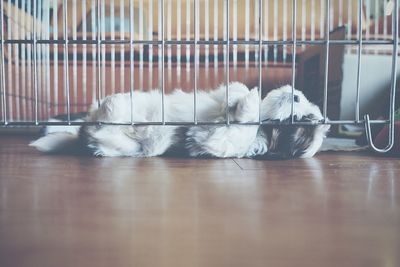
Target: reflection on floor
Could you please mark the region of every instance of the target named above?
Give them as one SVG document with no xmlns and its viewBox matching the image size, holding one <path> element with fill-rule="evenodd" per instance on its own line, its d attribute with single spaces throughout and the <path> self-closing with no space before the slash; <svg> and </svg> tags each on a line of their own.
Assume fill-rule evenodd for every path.
<svg viewBox="0 0 400 267">
<path fill-rule="evenodd" d="M 246 159 L 224 160 L 160 158 L 143 159 L 123 158 L 94 158 L 40 154 L 27 146 L 30 139 L 25 137 L 0 136 L 0 266 L 231 266 L 400 266 L 400 160 L 369 155 L 350 153 L 322 153 L 313 159 L 285 161 L 258 161 Z"/>
</svg>

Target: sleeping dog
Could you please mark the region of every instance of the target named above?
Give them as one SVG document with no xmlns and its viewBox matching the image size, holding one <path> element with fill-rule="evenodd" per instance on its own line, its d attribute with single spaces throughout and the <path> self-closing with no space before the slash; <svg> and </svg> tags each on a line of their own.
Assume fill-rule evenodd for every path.
<svg viewBox="0 0 400 267">
<path fill-rule="evenodd" d="M 293 115 L 297 120 L 311 122 L 311 125 L 291 125 L 287 123 L 291 118 L 292 86 L 286 86 L 273 90 L 260 102 L 258 88 L 250 89 L 242 83 L 234 82 L 229 85 L 229 100 L 227 104 L 224 84 L 211 92 L 201 91 L 197 93 L 196 113 L 198 122 L 209 122 L 224 123 L 228 114 L 230 122 L 247 123 L 262 121 L 271 121 L 276 123 L 259 125 L 243 125 L 233 124 L 176 126 L 164 125 L 133 126 L 129 125 L 108 125 L 122 123 L 128 124 L 132 121 L 137 122 L 156 122 L 162 120 L 162 93 L 158 90 L 147 92 L 133 92 L 133 102 L 129 93 L 112 95 L 103 99 L 99 107 L 94 108 L 83 118 L 77 118 L 78 121 L 103 122 L 103 124 L 85 125 L 80 127 L 48 126 L 45 131 L 45 135 L 30 144 L 42 152 L 61 152 L 71 148 L 88 150 L 92 155 L 112 157 L 119 156 L 142 157 L 158 156 L 178 149 L 183 150 L 191 157 L 207 156 L 220 158 L 235 157 L 255 157 L 279 159 L 302 157 L 312 157 L 319 149 L 329 129 L 329 125 L 316 124 L 323 119 L 321 112 L 317 106 L 309 102 L 302 92 L 295 90 L 295 98 Z M 193 121 L 194 106 L 192 93 L 176 90 L 171 94 L 164 96 L 164 121 L 185 122 Z"/>
</svg>

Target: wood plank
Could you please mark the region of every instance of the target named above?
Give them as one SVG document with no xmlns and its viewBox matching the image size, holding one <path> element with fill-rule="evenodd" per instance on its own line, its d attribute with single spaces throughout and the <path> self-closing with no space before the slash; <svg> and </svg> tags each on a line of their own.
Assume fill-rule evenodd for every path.
<svg viewBox="0 0 400 267">
<path fill-rule="evenodd" d="M 325 153 L 309 160 L 279 161 L 264 161 L 236 160 L 243 170 L 232 160 L 210 160 L 159 158 L 140 159 L 122 158 L 108 159 L 40 154 L 26 146 L 31 137 L 0 136 L 0 266 L 225 266 L 400 266 L 400 171 L 399 160 L 375 157 L 368 155 L 340 153 Z"/>
</svg>

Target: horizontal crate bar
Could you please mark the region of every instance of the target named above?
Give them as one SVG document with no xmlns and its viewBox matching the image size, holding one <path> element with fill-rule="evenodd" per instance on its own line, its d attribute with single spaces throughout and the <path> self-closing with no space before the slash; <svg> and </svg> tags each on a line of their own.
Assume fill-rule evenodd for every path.
<svg viewBox="0 0 400 267">
<path fill-rule="evenodd" d="M 295 40 L 297 41 L 288 40 L 284 41 L 280 40 L 275 41 L 262 41 L 262 45 L 294 45 L 292 44 L 301 45 L 324 45 L 327 43 L 326 40 Z M 165 41 L 164 44 L 167 45 L 196 45 L 194 44 L 203 45 L 227 45 L 229 43 L 227 41 L 212 41 L 214 40 L 204 41 L 200 40 L 196 42 L 195 40 L 191 41 L 183 40 L 179 41 L 175 40 Z M 164 43 L 161 41 L 139 40 L 100 40 L 100 44 L 108 45 L 109 44 L 132 44 L 155 45 L 160 45 Z M 61 39 L 53 40 L 42 40 L 44 39 L 35 41 L 39 44 L 97 44 L 97 39 L 87 40 L 65 40 Z M 362 43 L 364 45 L 392 45 L 394 44 L 393 40 L 363 40 Z M 330 40 L 329 43 L 335 45 L 355 45 L 359 44 L 360 40 Z M 247 41 L 243 40 L 238 40 L 236 41 L 229 41 L 230 45 L 259 45 L 259 41 L 255 40 L 251 40 Z M 33 44 L 33 40 L 25 39 L 27 40 L 8 39 L 10 40 L 4 40 L 4 44 Z"/>
<path fill-rule="evenodd" d="M 132 126 L 156 126 L 160 125 L 179 126 L 196 126 L 200 125 L 207 126 L 224 126 L 228 124 L 225 122 L 202 122 L 198 121 L 196 125 L 192 122 L 143 122 L 123 123 L 97 122 L 77 122 L 71 121 L 69 124 L 67 121 L 63 122 L 59 122 L 39 121 L 37 123 L 29 121 L 19 122 L 8 122 L 7 124 L 1 123 L 0 125 L 5 126 L 64 126 L 68 125 L 75 126 L 105 125 Z M 261 125 L 307 125 L 314 126 L 324 124 L 332 125 L 345 124 L 363 124 L 366 122 L 363 120 L 358 121 L 346 120 L 336 120 L 334 121 L 327 121 L 325 124 L 323 121 L 317 122 L 312 122 L 294 121 L 293 123 L 289 122 L 285 122 L 265 121 L 261 123 Z M 259 122 L 254 122 L 242 123 L 231 121 L 229 125 L 255 126 L 259 126 L 260 124 Z M 370 123 L 373 124 L 387 124 L 391 121 L 387 120 L 371 120 Z"/>
</svg>

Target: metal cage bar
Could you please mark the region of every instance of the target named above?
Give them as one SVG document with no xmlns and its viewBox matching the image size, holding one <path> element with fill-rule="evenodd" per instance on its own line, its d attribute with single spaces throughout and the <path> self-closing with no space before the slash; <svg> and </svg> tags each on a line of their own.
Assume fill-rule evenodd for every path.
<svg viewBox="0 0 400 267">
<path fill-rule="evenodd" d="M 263 49 L 262 42 L 262 28 L 263 22 L 262 18 L 263 18 L 262 14 L 263 10 L 263 1 L 259 0 L 259 4 L 258 9 L 259 9 L 258 18 L 258 31 L 259 29 L 258 36 L 259 40 L 258 49 L 258 83 L 259 103 L 259 116 L 258 121 L 260 125 L 262 122 L 261 112 L 262 100 L 262 66 L 263 62 L 262 53 Z"/>
<path fill-rule="evenodd" d="M 0 68 L 1 74 L 0 72 L 1 77 L 1 81 L 2 101 L 2 116 L 3 124 L 7 126 L 7 109 L 6 96 L 5 73 L 5 69 L 4 62 L 5 64 L 4 41 L 4 20 L 3 22 L 4 16 L 4 9 L 3 7 L 4 3 L 2 0 L 0 3 L 0 27 L 1 34 L 0 32 L 1 38 L 0 46 L 1 52 L 1 61 L 0 65 L 1 69 Z"/>
<path fill-rule="evenodd" d="M 384 153 L 388 152 L 393 148 L 395 141 L 395 101 L 397 77 L 398 50 L 399 30 L 398 28 L 399 18 L 398 0 L 394 0 L 394 9 L 392 19 L 393 31 L 392 29 L 393 43 L 392 69 L 391 78 L 390 106 L 389 109 L 389 126 L 388 143 L 386 147 L 382 148 L 376 147 L 374 143 L 372 138 L 371 127 L 371 122 L 368 114 L 364 116 L 367 139 L 370 146 L 373 150 L 380 153 Z"/>
<path fill-rule="evenodd" d="M 78 102 L 78 98 L 77 71 L 78 66 L 77 65 L 77 44 L 73 44 L 72 47 L 72 91 L 73 103 L 77 103 Z M 72 37 L 73 39 L 77 39 L 77 21 L 76 23 L 77 17 L 77 4 L 76 0 L 73 0 L 72 3 L 72 32 Z M 73 112 L 77 112 L 76 107 L 75 105 L 74 108 Z"/>
<path fill-rule="evenodd" d="M 121 44 L 120 47 L 120 61 L 119 63 L 121 68 L 120 75 L 120 82 L 121 86 L 120 87 L 123 91 L 124 92 L 125 91 L 124 86 L 125 88 L 125 69 L 124 71 L 125 65 L 124 66 L 125 58 L 125 48 L 124 44 Z M 124 1 L 122 0 L 120 0 L 120 8 L 119 10 L 120 14 L 120 18 L 119 18 L 121 26 L 120 31 L 121 36 L 121 40 L 124 40 L 125 38 L 125 27 L 124 22 L 125 18 Z"/>
<path fill-rule="evenodd" d="M 292 52 L 292 79 L 291 84 L 292 82 L 291 97 L 291 123 L 293 124 L 295 120 L 294 115 L 294 93 L 296 74 L 296 67 L 297 39 L 297 0 L 292 0 Z"/>
<path fill-rule="evenodd" d="M 54 79 L 54 102 L 57 103 L 58 99 L 58 89 L 59 85 L 58 80 L 58 68 L 55 66 L 58 66 L 58 53 L 54 53 L 54 62 L 53 67 L 54 65 L 54 71 L 53 75 Z M 56 11 L 53 15 L 53 25 L 57 26 L 58 20 L 58 15 Z M 58 39 L 58 27 L 54 27 L 53 34 L 53 39 L 56 40 Z M 53 44 L 53 51 L 58 51 L 58 44 Z M 53 3 L 53 9 L 56 9 L 58 4 L 55 0 Z M 59 109 L 58 110 L 58 106 L 55 106 L 55 113 L 58 113 Z"/>
<path fill-rule="evenodd" d="M 97 45 L 96 40 L 97 38 L 97 12 L 91 12 L 90 24 L 92 28 L 92 37 L 91 40 L 93 40 L 93 44 L 91 44 L 91 54 L 93 61 L 92 59 L 91 65 L 92 69 L 91 73 L 92 79 L 92 84 L 91 88 L 92 96 L 92 101 L 97 101 L 97 105 L 99 105 L 100 104 L 97 95 L 96 97 L 97 87 L 97 82 L 96 84 L 97 76 L 96 72 L 97 70 L 97 61 L 96 63 L 97 49 L 96 51 Z M 96 1 L 98 0 L 91 0 L 91 9 L 96 11 Z"/>
<path fill-rule="evenodd" d="M 357 79 L 356 98 L 355 115 L 356 121 L 360 121 L 360 97 L 361 77 L 361 67 L 362 47 L 363 43 L 362 36 L 362 6 L 363 0 L 359 0 L 358 3 L 358 24 L 357 33 L 358 39 L 357 70 Z"/>
<path fill-rule="evenodd" d="M 101 54 L 101 23 L 100 4 L 100 0 L 96 0 L 96 31 L 97 35 L 96 46 L 97 54 L 96 58 L 97 72 L 97 101 L 98 107 L 100 107 L 101 101 L 101 60 L 100 62 Z"/>
<path fill-rule="evenodd" d="M 100 39 L 100 44 L 108 45 L 127 44 L 160 45 L 164 42 L 160 40 L 125 40 L 121 39 L 111 40 L 106 40 Z M 36 39 L 37 44 L 82 44 L 90 45 L 97 44 L 97 40 L 91 40 L 71 39 L 67 40 L 63 39 L 59 39 L 55 40 L 51 39 Z M 363 40 L 363 45 L 394 45 L 394 40 L 377 40 Z M 292 45 L 294 41 L 290 40 L 262 40 L 262 45 Z M 195 40 L 165 40 L 164 45 L 195 45 Z M 351 40 L 330 40 L 330 45 L 358 45 L 358 38 Z M 260 41 L 256 40 L 230 40 L 229 45 L 258 45 Z M 327 40 L 296 40 L 297 45 L 324 45 Z M 216 40 L 198 40 L 197 45 L 227 45 L 228 41 Z M 8 40 L 4 40 L 4 44 L 33 44 L 34 40 L 6 39 Z"/>
<path fill-rule="evenodd" d="M 200 1 L 196 0 L 194 2 L 194 48 L 195 52 L 194 57 L 194 83 L 193 104 L 194 113 L 193 118 L 193 122 L 196 126 L 198 122 L 197 117 L 197 100 L 198 80 L 198 67 L 199 62 L 198 51 L 198 44 L 199 34 L 198 30 L 199 11 L 199 6 L 198 8 L 199 2 Z"/>
<path fill-rule="evenodd" d="M 325 46 L 326 44 L 325 51 L 325 66 L 324 83 L 323 104 L 323 111 L 324 123 L 326 123 L 328 118 L 327 117 L 328 94 L 328 90 L 329 70 L 329 63 L 330 43 L 330 11 L 331 7 L 330 4 L 330 0 L 326 0 L 325 19 Z"/>
<path fill-rule="evenodd" d="M 34 94 L 34 99 L 35 103 L 34 105 L 34 109 L 35 117 L 34 115 L 35 120 L 35 124 L 38 125 L 38 83 L 37 78 L 38 80 L 37 65 L 37 39 L 36 41 L 37 35 L 37 28 L 36 30 L 37 24 L 36 20 L 37 18 L 37 3 L 38 2 L 34 1 L 33 6 L 34 21 L 33 22 L 33 33 L 32 31 L 33 37 L 33 74 Z"/>
<path fill-rule="evenodd" d="M 82 77 L 82 81 L 83 101 L 85 103 L 87 103 L 87 45 L 83 43 L 82 47 L 83 51 L 83 60 L 82 73 L 83 73 Z M 84 16 L 82 23 L 82 25 L 83 39 L 86 40 L 87 38 L 87 23 L 86 12 L 87 8 L 86 5 L 86 1 L 82 1 L 82 16 Z"/>
<path fill-rule="evenodd" d="M 225 93 L 226 97 L 226 115 L 225 113 L 226 119 L 226 125 L 230 125 L 229 110 L 229 91 L 230 75 L 229 71 L 230 71 L 230 44 L 230 35 L 229 31 L 230 29 L 229 25 L 230 17 L 229 6 L 230 8 L 229 1 L 230 0 L 226 0 L 226 22 L 225 20 L 226 26 L 226 65 L 225 69 L 226 73 L 225 80 L 226 78 L 226 89 Z"/>
<path fill-rule="evenodd" d="M 65 122 L 43 121 L 39 121 L 37 125 L 35 122 L 8 122 L 8 126 L 44 126 L 65 125 Z M 135 122 L 134 125 L 137 126 L 150 126 L 157 125 L 180 126 L 188 126 L 193 125 L 193 122 L 164 122 L 166 123 L 158 122 Z M 112 125 L 131 126 L 131 123 L 125 123 L 103 122 L 85 122 L 71 121 L 70 125 L 74 126 L 93 125 L 97 125 L 100 123 L 103 125 Z M 330 120 L 329 124 L 333 125 L 348 124 L 361 124 L 365 121 L 358 123 L 352 120 Z M 263 121 L 261 125 L 292 125 L 292 122 L 287 122 Z M 219 126 L 226 126 L 226 122 L 198 122 L 197 126 L 198 125 Z M 230 125 L 241 125 L 256 126 L 260 125 L 259 122 L 231 122 Z M 391 120 L 369 120 L 369 124 L 380 125 L 389 124 Z M 322 122 L 316 122 L 296 121 L 294 125 L 317 125 Z"/>
<path fill-rule="evenodd" d="M 71 122 L 70 103 L 70 98 L 69 77 L 69 72 L 68 67 L 69 69 L 68 62 L 68 42 L 65 42 L 64 45 L 64 55 L 64 73 L 65 77 L 64 80 L 64 86 L 65 86 L 64 90 L 66 91 L 67 109 L 67 121 L 70 126 Z M 67 17 L 68 19 L 67 6 L 67 0 L 63 0 L 63 23 L 65 40 L 68 40 L 68 22 Z"/>
<path fill-rule="evenodd" d="M 161 0 L 161 22 L 158 23 L 161 23 L 161 39 L 162 37 L 161 43 L 162 41 L 161 54 L 162 58 L 161 65 L 162 69 L 161 70 L 161 74 L 162 104 L 162 108 L 161 112 L 162 118 L 162 125 L 165 125 L 165 75 L 165 28 L 164 24 L 165 18 L 165 11 L 164 0 Z"/>
<path fill-rule="evenodd" d="M 134 24 L 133 26 L 134 18 L 134 5 L 133 0 L 129 0 L 129 11 L 130 21 L 129 25 L 130 51 L 130 55 L 129 59 L 130 65 L 130 91 L 129 89 L 130 97 L 130 117 L 131 125 L 134 125 L 134 121 L 133 100 L 134 80 L 134 46 L 133 42 L 134 36 Z"/>
</svg>

